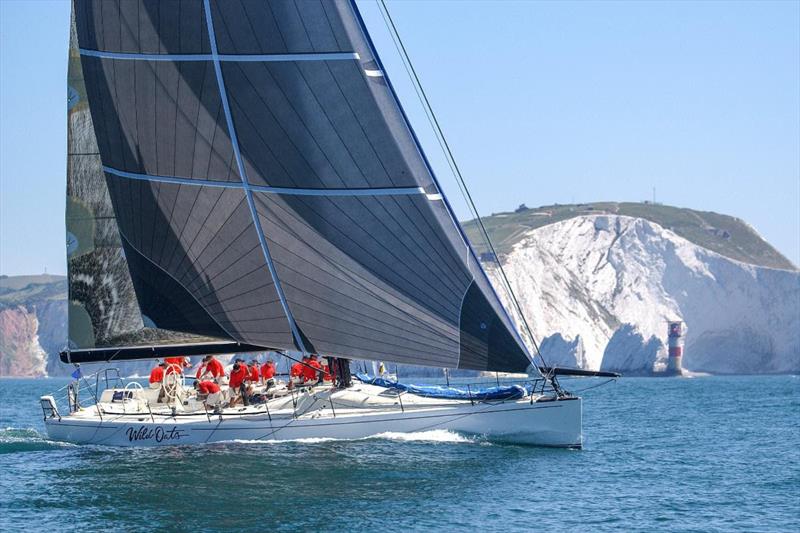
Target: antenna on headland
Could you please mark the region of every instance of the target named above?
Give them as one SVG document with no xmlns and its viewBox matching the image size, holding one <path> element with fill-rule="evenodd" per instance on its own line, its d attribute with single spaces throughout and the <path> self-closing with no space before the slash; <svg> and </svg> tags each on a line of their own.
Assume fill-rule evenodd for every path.
<svg viewBox="0 0 800 533">
<path fill-rule="evenodd" d="M 652 199 L 652 203 L 655 204 L 656 204 L 656 188 L 654 185 L 652 191 L 653 192 Z"/>
</svg>

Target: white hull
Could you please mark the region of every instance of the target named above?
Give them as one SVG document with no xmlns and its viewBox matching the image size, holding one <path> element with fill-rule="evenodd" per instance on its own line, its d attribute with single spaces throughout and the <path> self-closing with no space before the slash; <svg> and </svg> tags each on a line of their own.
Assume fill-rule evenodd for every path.
<svg viewBox="0 0 800 533">
<path fill-rule="evenodd" d="M 237 440 L 290 440 L 314 438 L 359 439 L 387 432 L 409 433 L 437 429 L 444 429 L 468 435 L 482 435 L 490 440 L 556 447 L 580 447 L 582 439 L 581 424 L 582 402 L 580 398 L 532 402 L 528 399 L 498 403 L 447 402 L 453 404 L 400 409 L 351 409 L 343 411 L 318 410 L 295 417 L 293 413 L 272 412 L 268 415 L 264 407 L 251 407 L 238 414 L 227 409 L 222 415 L 200 413 L 170 415 L 165 413 L 105 414 L 101 421 L 94 407 L 68 416 L 48 418 L 45 422 L 48 434 L 52 439 L 76 443 L 119 446 L 155 446 L 195 444 Z"/>
</svg>

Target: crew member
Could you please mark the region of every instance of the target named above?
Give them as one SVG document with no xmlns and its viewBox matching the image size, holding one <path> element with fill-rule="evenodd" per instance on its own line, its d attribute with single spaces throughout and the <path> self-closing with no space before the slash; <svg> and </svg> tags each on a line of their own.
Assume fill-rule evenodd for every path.
<svg viewBox="0 0 800 533">
<path fill-rule="evenodd" d="M 253 359 L 248 364 L 247 369 L 248 375 L 246 379 L 247 385 L 247 392 L 248 396 L 252 396 L 255 392 L 255 388 L 258 384 L 260 379 L 260 375 L 259 371 L 258 362 Z"/>
<path fill-rule="evenodd" d="M 249 406 L 249 399 L 247 393 L 247 389 L 246 380 L 249 374 L 248 371 L 247 366 L 237 359 L 230 373 L 229 384 L 231 396 L 229 406 L 231 407 L 235 406 L 240 396 L 245 406 Z"/>
<path fill-rule="evenodd" d="M 152 369 L 149 379 L 149 385 L 151 389 L 159 389 L 159 393 L 157 398 L 157 402 L 162 402 L 165 392 L 162 386 L 165 374 L 165 369 L 167 365 L 165 362 L 160 362 L 157 366 Z"/>
<path fill-rule="evenodd" d="M 164 370 L 167 363 L 161 362 L 152 369 L 150 374 L 149 381 L 151 389 L 155 389 L 160 388 L 164 378 Z"/>
<path fill-rule="evenodd" d="M 207 375 L 216 381 L 222 376 L 224 376 L 224 368 L 221 362 L 211 355 L 207 355 L 203 359 L 200 367 L 197 372 L 196 377 L 198 380 Z"/>
<path fill-rule="evenodd" d="M 321 365 L 317 359 L 317 354 L 311 354 L 306 362 L 306 365 L 303 370 L 303 375 L 305 383 L 318 383 L 322 381 L 320 376 L 320 372 L 322 369 Z"/>
<path fill-rule="evenodd" d="M 255 360 L 251 360 L 248 365 L 248 381 L 250 381 L 252 385 L 258 384 L 260 380 L 260 375 L 258 366 L 258 362 Z"/>
<path fill-rule="evenodd" d="M 304 364 L 307 360 L 307 356 L 303 356 L 302 362 L 296 362 L 291 366 L 290 373 L 290 377 L 294 378 L 302 376 L 303 372 Z"/>
<path fill-rule="evenodd" d="M 171 372 L 183 373 L 183 369 L 191 367 L 191 364 L 186 357 L 179 356 L 177 357 L 173 357 L 165 358 L 164 361 L 167 364 L 166 373 L 173 373 Z"/>
<path fill-rule="evenodd" d="M 207 395 L 211 393 L 220 392 L 220 388 L 217 384 L 212 381 L 196 381 L 195 386 L 199 394 Z"/>
<path fill-rule="evenodd" d="M 268 360 L 262 365 L 261 370 L 261 378 L 265 383 L 269 380 L 274 379 L 276 369 L 275 364 L 272 360 Z"/>
<path fill-rule="evenodd" d="M 195 388 L 198 394 L 198 398 L 203 400 L 205 406 L 212 405 L 217 413 L 218 409 L 220 396 L 220 387 L 214 381 L 199 381 L 195 381 Z"/>
<path fill-rule="evenodd" d="M 301 371 L 301 375 L 303 383 L 308 383 L 314 380 L 315 374 L 312 366 L 310 363 L 311 359 L 310 356 L 304 356 L 302 362 L 303 360 L 303 365 Z"/>
<path fill-rule="evenodd" d="M 303 370 L 307 361 L 307 357 L 303 355 L 302 362 L 295 362 L 290 368 L 290 378 L 288 383 L 287 388 L 291 389 L 295 387 L 295 385 L 299 384 L 303 382 Z"/>
<path fill-rule="evenodd" d="M 266 386 L 265 391 L 269 389 L 275 385 L 275 381 L 274 377 L 276 372 L 275 363 L 271 360 L 267 360 L 261 367 L 261 378 L 264 385 Z"/>
</svg>

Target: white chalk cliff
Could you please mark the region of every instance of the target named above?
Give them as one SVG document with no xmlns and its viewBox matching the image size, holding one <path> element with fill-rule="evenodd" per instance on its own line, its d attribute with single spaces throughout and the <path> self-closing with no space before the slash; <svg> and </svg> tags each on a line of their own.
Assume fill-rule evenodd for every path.
<svg viewBox="0 0 800 533">
<path fill-rule="evenodd" d="M 751 265 L 728 258 L 697 245 L 649 220 L 618 215 L 583 215 L 528 231 L 502 259 L 506 273 L 549 364 L 595 369 L 613 369 L 631 373 L 648 373 L 661 368 L 666 360 L 666 320 L 681 319 L 687 323 L 684 369 L 717 373 L 744 373 L 787 372 L 800 370 L 800 272 Z M 490 275 L 500 287 L 497 272 L 487 266 Z M 497 292 L 508 306 L 505 290 Z"/>
</svg>

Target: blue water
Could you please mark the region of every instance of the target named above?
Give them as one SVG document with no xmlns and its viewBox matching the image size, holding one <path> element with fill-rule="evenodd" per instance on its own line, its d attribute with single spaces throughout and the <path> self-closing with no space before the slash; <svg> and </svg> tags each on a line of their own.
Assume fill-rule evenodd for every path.
<svg viewBox="0 0 800 533">
<path fill-rule="evenodd" d="M 800 531 L 800 380 L 797 376 L 681 378 L 677 379 L 629 379 L 585 392 L 584 417 L 585 449 L 577 451 L 494 444 L 443 432 L 428 432 L 408 438 L 397 434 L 356 441 L 268 443 L 237 443 L 154 449 L 122 449 L 58 444 L 45 440 L 37 398 L 62 386 L 61 380 L 0 380 L 0 530 L 30 529 L 143 531 L 147 530 L 336 531 L 386 530 L 579 531 Z M 592 381 L 572 381 L 575 390 Z"/>
</svg>

